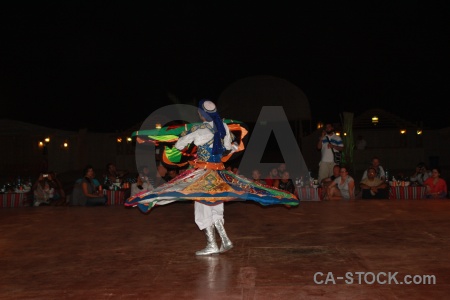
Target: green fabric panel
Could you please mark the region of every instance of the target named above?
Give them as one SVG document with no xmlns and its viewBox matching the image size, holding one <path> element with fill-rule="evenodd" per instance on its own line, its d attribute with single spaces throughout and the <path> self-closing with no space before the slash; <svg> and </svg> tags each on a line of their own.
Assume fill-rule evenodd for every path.
<svg viewBox="0 0 450 300">
<path fill-rule="evenodd" d="M 182 132 L 186 130 L 189 130 L 194 126 L 203 124 L 199 122 L 197 123 L 192 123 L 184 125 L 171 129 L 167 128 L 169 127 L 164 127 L 160 129 L 141 130 L 133 132 L 131 137 L 140 136 L 146 136 L 151 138 L 155 140 L 160 140 L 155 138 L 155 136 L 174 136 L 178 137 Z M 242 122 L 230 119 L 225 119 L 223 120 L 225 124 L 242 124 Z"/>
<path fill-rule="evenodd" d="M 160 136 L 152 135 L 148 135 L 148 139 L 149 138 L 156 141 L 164 142 L 173 141 L 178 139 L 178 136 L 174 135 L 166 135 Z"/>
<path fill-rule="evenodd" d="M 181 161 L 182 155 L 181 151 L 174 147 L 172 148 L 170 148 L 166 146 L 164 151 L 166 155 L 169 160 L 170 161 L 174 163 L 178 163 Z"/>
</svg>

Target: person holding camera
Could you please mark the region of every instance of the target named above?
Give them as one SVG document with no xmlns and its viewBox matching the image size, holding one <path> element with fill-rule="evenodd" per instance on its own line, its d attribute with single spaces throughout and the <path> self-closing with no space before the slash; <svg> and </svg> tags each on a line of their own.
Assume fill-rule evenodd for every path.
<svg viewBox="0 0 450 300">
<path fill-rule="evenodd" d="M 51 200 L 51 205 L 59 206 L 60 205 L 66 205 L 66 197 L 63 184 L 62 183 L 58 178 L 56 172 L 52 171 L 49 171 L 47 175 L 48 175 L 47 178 L 50 185 L 54 190 L 54 195 L 52 199 Z"/>
<path fill-rule="evenodd" d="M 52 179 L 51 175 L 50 175 L 46 173 L 40 173 L 40 174 L 37 180 L 33 185 L 32 189 L 33 193 L 33 206 L 39 206 L 50 205 L 55 193 L 55 190 L 51 183 Z"/>
<path fill-rule="evenodd" d="M 410 181 L 416 185 L 418 185 L 423 186 L 425 181 L 430 177 L 431 177 L 431 173 L 427 168 L 424 162 L 419 162 L 416 167 L 415 170 L 414 174 L 410 177 Z"/>
<path fill-rule="evenodd" d="M 334 156 L 334 152 L 342 152 L 344 148 L 344 145 L 341 137 L 335 133 L 335 130 L 333 124 L 327 123 L 324 128 L 320 137 L 317 144 L 317 149 L 321 151 L 321 159 L 319 163 L 318 181 L 321 182 L 325 178 L 330 177 L 333 173 L 333 169 L 336 164 Z"/>
<path fill-rule="evenodd" d="M 139 171 L 139 173 L 137 177 L 136 182 L 131 184 L 131 196 L 133 196 L 139 193 L 146 191 L 152 191 L 154 188 L 154 182 L 150 175 L 150 170 L 148 166 L 142 166 Z"/>
</svg>

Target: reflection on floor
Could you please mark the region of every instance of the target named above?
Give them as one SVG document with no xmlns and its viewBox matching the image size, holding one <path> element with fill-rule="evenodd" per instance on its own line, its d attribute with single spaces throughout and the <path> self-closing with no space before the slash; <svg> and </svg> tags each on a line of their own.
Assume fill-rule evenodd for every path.
<svg viewBox="0 0 450 300">
<path fill-rule="evenodd" d="M 118 206 L 104 207 L 37 207 L 5 208 L 0 210 L 1 242 L 0 271 L 0 299 L 330 299 L 445 299 L 450 291 L 450 200 L 395 200 L 365 201 L 360 200 L 349 202 L 303 202 L 296 208 L 276 207 L 263 207 L 254 203 L 235 202 L 225 204 L 225 226 L 235 248 L 223 254 L 199 258 L 193 254 L 205 246 L 205 239 L 194 223 L 193 203 L 176 203 L 155 208 L 149 215 L 141 214 L 137 209 Z M 405 275 L 411 275 L 412 284 L 407 284 Z"/>
</svg>

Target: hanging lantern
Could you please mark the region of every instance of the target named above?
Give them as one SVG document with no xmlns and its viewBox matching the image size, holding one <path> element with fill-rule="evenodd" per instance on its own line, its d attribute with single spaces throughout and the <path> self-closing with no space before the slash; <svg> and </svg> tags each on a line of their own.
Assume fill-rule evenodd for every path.
<svg viewBox="0 0 450 300">
<path fill-rule="evenodd" d="M 375 127 L 377 125 L 379 120 L 377 116 L 376 115 L 372 117 L 372 123 Z"/>
</svg>

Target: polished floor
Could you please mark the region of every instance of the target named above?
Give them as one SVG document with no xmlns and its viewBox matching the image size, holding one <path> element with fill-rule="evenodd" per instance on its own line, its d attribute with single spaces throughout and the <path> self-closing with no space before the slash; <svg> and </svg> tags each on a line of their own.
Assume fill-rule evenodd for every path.
<svg viewBox="0 0 450 300">
<path fill-rule="evenodd" d="M 296 208 L 276 207 L 263 207 L 254 203 L 235 202 L 225 204 L 225 226 L 235 246 L 228 252 L 216 256 L 196 257 L 193 253 L 205 246 L 205 237 L 193 222 L 193 203 L 177 203 L 157 207 L 147 216 L 136 209 L 119 206 L 101 207 L 29 207 L 0 209 L 0 299 L 260 299 L 447 299 L 450 292 L 450 200 L 390 200 L 368 201 L 358 200 L 350 202 L 303 202 Z"/>
</svg>

